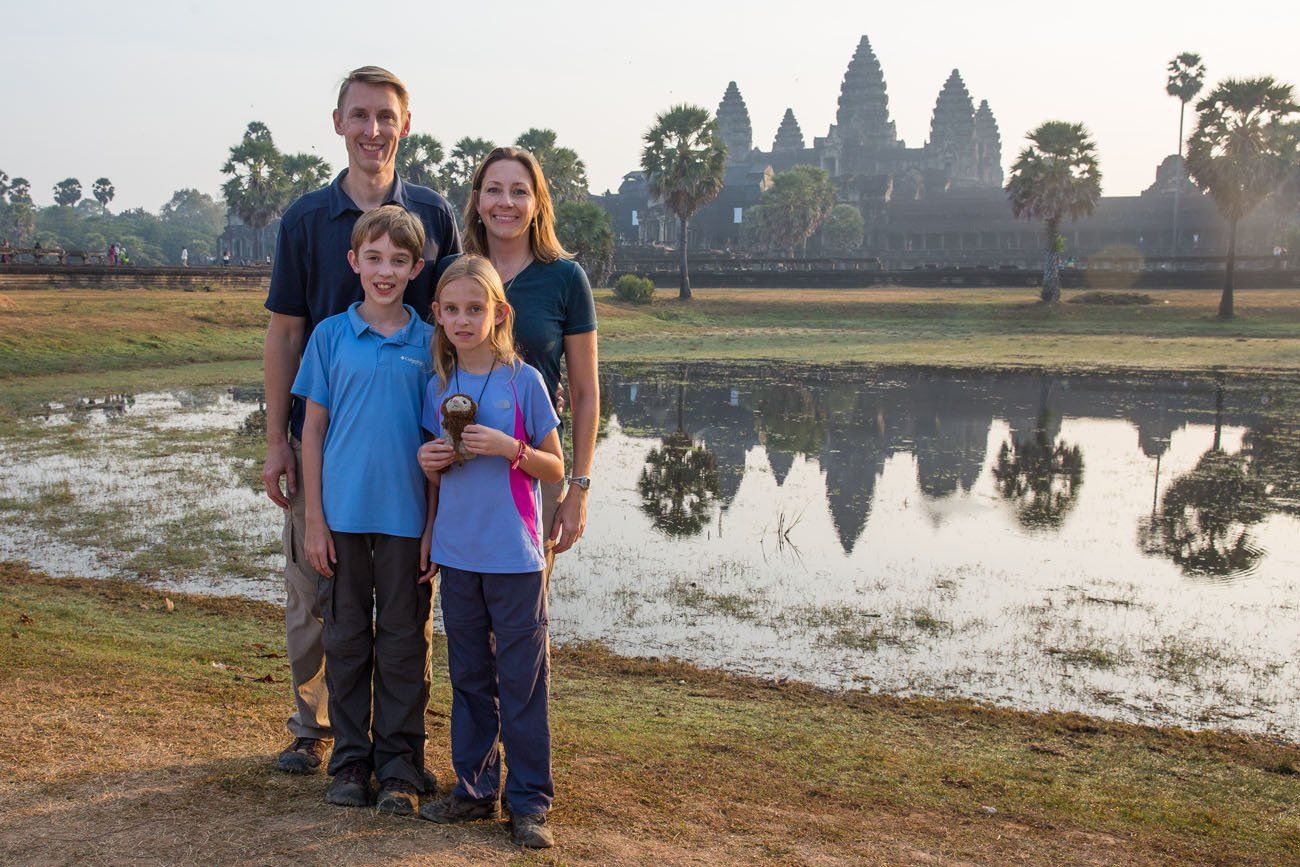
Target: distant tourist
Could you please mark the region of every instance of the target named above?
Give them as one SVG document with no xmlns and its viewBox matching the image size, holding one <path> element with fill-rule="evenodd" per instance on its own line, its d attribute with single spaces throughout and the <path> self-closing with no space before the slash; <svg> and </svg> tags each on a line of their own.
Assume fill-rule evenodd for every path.
<svg viewBox="0 0 1300 867">
<path fill-rule="evenodd" d="M 180 262 L 182 267 L 188 267 L 189 254 L 187 248 L 183 247 L 180 254 Z"/>
<path fill-rule="evenodd" d="M 281 217 L 266 306 L 272 313 L 263 351 L 267 423 L 267 454 L 262 476 L 268 497 L 285 511 L 286 644 L 296 708 L 286 724 L 294 739 L 279 755 L 275 767 L 290 773 L 318 773 L 332 732 L 328 709 L 330 688 L 322 643 L 321 574 L 311 566 L 302 547 L 307 531 L 300 442 L 305 411 L 304 401 L 290 396 L 290 387 L 300 368 L 302 351 L 319 322 L 344 312 L 363 298 L 362 288 L 348 261 L 353 229 L 363 214 L 388 203 L 400 205 L 419 219 L 426 235 L 423 258 L 430 263 L 461 248 L 454 213 L 442 195 L 396 177 L 395 160 L 399 140 L 410 133 L 409 93 L 398 77 L 377 66 L 356 69 L 343 80 L 333 112 L 334 127 L 346 147 L 348 166 L 326 187 L 303 195 Z M 411 277 L 403 298 L 422 321 L 429 315 L 433 288 L 431 267 Z M 329 773 L 354 775 L 369 796 L 373 759 L 352 753 L 330 763 Z M 436 781 L 424 772 L 422 746 L 413 763 L 421 773 L 420 780 L 382 780 L 382 784 L 411 785 L 413 791 L 432 792 Z M 427 617 L 423 626 L 425 637 L 431 636 L 431 620 Z M 426 688 L 430 670 L 427 655 L 423 672 Z"/>
<path fill-rule="evenodd" d="M 108 266 L 116 266 L 118 263 L 118 246 L 116 242 L 113 242 L 109 247 L 107 257 Z"/>
<path fill-rule="evenodd" d="M 227 250 L 223 250 L 222 255 L 221 264 L 224 266 L 228 266 L 230 263 L 230 253 L 228 249 Z"/>
</svg>

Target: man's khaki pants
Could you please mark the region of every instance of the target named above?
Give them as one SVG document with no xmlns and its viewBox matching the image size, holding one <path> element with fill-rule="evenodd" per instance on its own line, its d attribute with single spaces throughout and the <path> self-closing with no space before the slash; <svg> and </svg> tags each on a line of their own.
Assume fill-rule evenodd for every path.
<svg viewBox="0 0 1300 867">
<path fill-rule="evenodd" d="M 301 443 L 291 436 L 290 441 L 294 452 L 298 485 L 297 493 L 290 496 L 291 507 L 286 514 L 283 535 L 286 563 L 284 572 L 286 592 L 285 612 L 287 653 L 296 708 L 286 723 L 293 737 L 330 738 L 332 734 L 328 712 L 328 691 L 325 678 L 325 654 L 322 644 L 323 618 L 318 599 L 318 588 L 322 578 L 309 564 L 304 551 L 306 530 L 304 485 L 301 460 Z M 424 676 L 426 686 L 431 682 L 432 664 L 430 655 L 426 660 Z M 432 636 L 432 616 L 425 623 L 426 647 Z"/>
</svg>

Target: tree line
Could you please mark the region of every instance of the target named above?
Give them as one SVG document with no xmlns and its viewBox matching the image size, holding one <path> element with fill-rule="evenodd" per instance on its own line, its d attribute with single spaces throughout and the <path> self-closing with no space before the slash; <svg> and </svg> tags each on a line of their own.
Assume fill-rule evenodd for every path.
<svg viewBox="0 0 1300 867">
<path fill-rule="evenodd" d="M 282 154 L 275 145 L 270 131 L 263 122 L 250 122 L 240 142 L 232 146 L 221 172 L 229 177 L 221 188 L 227 204 L 257 235 L 301 195 L 329 183 L 334 171 L 326 161 L 312 154 Z M 612 226 L 606 211 L 588 200 L 588 186 L 585 164 L 574 150 L 558 145 L 554 130 L 530 128 L 519 135 L 514 144 L 533 153 L 543 168 L 556 208 L 557 232 L 563 245 L 578 257 L 594 281 L 604 282 L 612 262 L 613 244 Z M 404 180 L 437 190 L 448 198 L 459 220 L 469 198 L 473 174 L 478 165 L 498 145 L 484 138 L 463 136 L 448 152 L 437 138 L 425 133 L 413 133 L 400 140 L 395 160 L 397 175 Z"/>
<path fill-rule="evenodd" d="M 53 186 L 55 205 L 38 208 L 32 200 L 29 180 L 0 171 L 0 240 L 16 247 L 35 247 L 103 253 L 114 242 L 126 250 L 132 263 L 146 266 L 175 264 L 185 248 L 194 262 L 217 256 L 216 242 L 224 224 L 224 208 L 210 196 L 195 189 L 178 189 L 156 214 L 142 208 L 128 209 L 115 214 L 108 210 L 117 190 L 108 177 L 98 178 L 91 187 L 91 197 L 83 197 L 83 186 L 77 178 L 66 178 Z"/>
</svg>

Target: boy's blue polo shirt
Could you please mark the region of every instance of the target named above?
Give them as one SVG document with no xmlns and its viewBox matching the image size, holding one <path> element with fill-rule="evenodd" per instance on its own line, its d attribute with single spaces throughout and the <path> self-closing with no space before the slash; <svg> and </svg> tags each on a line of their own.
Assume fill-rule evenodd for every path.
<svg viewBox="0 0 1300 867">
<path fill-rule="evenodd" d="M 319 404 L 329 411 L 329 424 L 323 449 L 322 500 L 327 525 L 332 532 L 377 533 L 414 538 L 422 536 L 426 515 L 425 478 L 418 464 L 417 452 L 422 443 L 421 416 L 425 387 L 432 373 L 430 346 L 433 330 L 408 304 L 409 322 L 389 338 L 372 329 L 358 314 L 359 301 L 343 313 L 323 320 L 312 333 L 291 392 Z"/>
<path fill-rule="evenodd" d="M 327 186 L 298 198 L 281 216 L 275 260 L 266 305 L 268 311 L 305 318 L 304 342 L 323 319 L 345 312 L 351 304 L 364 298 L 359 279 L 347 261 L 353 227 L 363 212 L 341 188 L 346 169 Z M 407 286 L 403 301 L 414 308 L 421 319 L 428 319 L 434 288 L 434 266 L 440 257 L 461 251 L 459 232 L 452 209 L 447 200 L 433 190 L 397 179 L 385 204 L 397 204 L 419 217 L 427 234 L 424 255 L 427 265 Z M 300 437 L 304 410 L 301 400 L 294 399 L 290 411 L 290 430 Z"/>
</svg>

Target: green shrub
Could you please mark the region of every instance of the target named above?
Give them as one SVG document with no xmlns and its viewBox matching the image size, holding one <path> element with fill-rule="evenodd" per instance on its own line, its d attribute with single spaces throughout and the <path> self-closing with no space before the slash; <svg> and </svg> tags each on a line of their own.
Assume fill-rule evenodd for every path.
<svg viewBox="0 0 1300 867">
<path fill-rule="evenodd" d="M 650 279 L 629 274 L 618 278 L 614 285 L 614 295 L 618 300 L 633 304 L 651 304 L 654 299 L 654 284 Z"/>
</svg>

